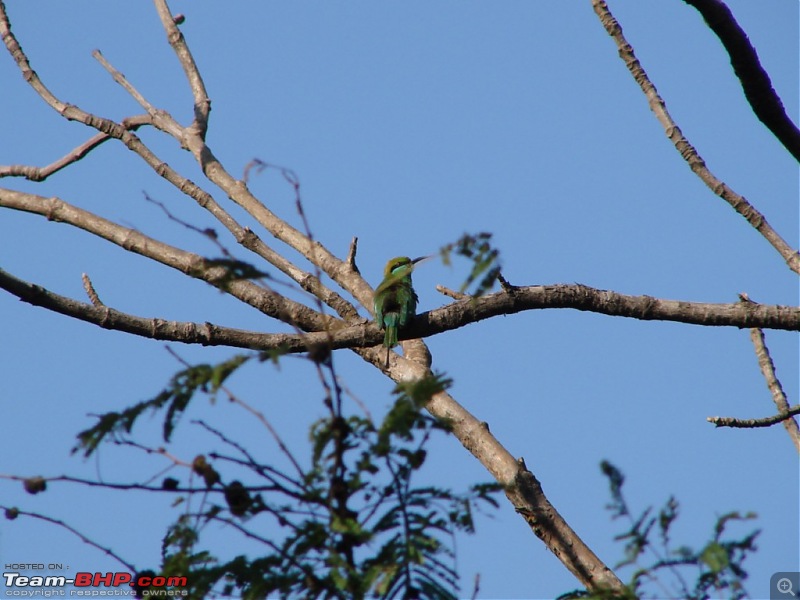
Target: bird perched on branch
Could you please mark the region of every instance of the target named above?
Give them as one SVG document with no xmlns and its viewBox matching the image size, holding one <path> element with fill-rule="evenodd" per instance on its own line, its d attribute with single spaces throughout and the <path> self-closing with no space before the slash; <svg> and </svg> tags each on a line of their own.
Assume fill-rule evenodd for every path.
<svg viewBox="0 0 800 600">
<path fill-rule="evenodd" d="M 386 365 L 388 366 L 390 348 L 398 344 L 398 330 L 406 325 L 415 315 L 418 298 L 412 286 L 411 275 L 415 264 L 430 257 L 421 257 L 412 260 L 408 257 L 396 257 L 387 262 L 384 272 L 384 279 L 376 289 L 374 299 L 374 306 L 377 325 L 385 331 L 383 344 L 387 349 Z"/>
</svg>

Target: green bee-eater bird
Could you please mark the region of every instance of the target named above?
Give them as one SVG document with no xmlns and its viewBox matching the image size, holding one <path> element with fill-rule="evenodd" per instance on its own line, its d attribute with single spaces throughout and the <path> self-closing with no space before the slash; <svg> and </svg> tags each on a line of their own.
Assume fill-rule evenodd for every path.
<svg viewBox="0 0 800 600">
<path fill-rule="evenodd" d="M 396 257 L 387 262 L 384 272 L 384 279 L 376 289 L 374 299 L 374 306 L 377 324 L 380 328 L 385 330 L 384 345 L 387 349 L 387 367 L 389 356 L 389 349 L 395 346 L 398 342 L 398 329 L 403 327 L 415 316 L 418 298 L 412 286 L 411 275 L 416 263 L 429 257 L 421 257 L 413 260 L 408 257 Z"/>
</svg>

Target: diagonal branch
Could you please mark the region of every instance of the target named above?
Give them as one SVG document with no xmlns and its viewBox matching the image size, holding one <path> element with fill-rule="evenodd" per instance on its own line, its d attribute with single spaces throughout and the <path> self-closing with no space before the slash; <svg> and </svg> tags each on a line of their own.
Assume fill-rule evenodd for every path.
<svg viewBox="0 0 800 600">
<path fill-rule="evenodd" d="M 337 320 L 319 313 L 301 304 L 247 280 L 229 280 L 227 268 L 211 265 L 205 258 L 153 239 L 133 229 L 127 228 L 89 212 L 71 205 L 55 197 L 51 198 L 0 188 L 0 207 L 4 207 L 42 215 L 49 219 L 67 223 L 111 242 L 127 250 L 141 255 L 208 283 L 232 295 L 267 315 L 298 327 L 303 330 L 317 331 L 327 329 Z"/>
<path fill-rule="evenodd" d="M 113 138 L 105 133 L 99 133 L 75 148 L 61 158 L 46 166 L 42 167 L 23 165 L 0 165 L 0 178 L 7 177 L 23 177 L 31 181 L 38 182 L 43 181 L 51 175 L 80 160 L 101 144 Z M 123 120 L 122 125 L 127 130 L 134 131 L 143 125 L 153 123 L 148 115 L 133 116 Z"/>
<path fill-rule="evenodd" d="M 790 408 L 784 391 L 776 375 L 774 363 L 767 348 L 763 331 L 759 328 L 751 328 L 750 333 L 760 368 L 771 394 L 779 415 L 789 415 Z M 786 430 L 796 448 L 800 453 L 800 429 L 795 418 L 781 419 Z"/>
<path fill-rule="evenodd" d="M 591 0 L 593 7 L 603 26 L 616 43 L 620 56 L 647 98 L 651 109 L 678 151 L 693 171 L 713 192 L 724 200 L 751 224 L 773 247 L 784 259 L 791 270 L 800 274 L 800 254 L 796 251 L 770 226 L 765 217 L 742 196 L 736 193 L 709 170 L 697 151 L 684 136 L 666 109 L 666 105 L 635 55 L 633 49 L 624 37 L 621 26 L 613 16 L 604 0 Z"/>
<path fill-rule="evenodd" d="M 447 423 L 450 430 L 464 447 L 481 463 L 504 489 L 509 500 L 530 528 L 583 585 L 593 592 L 607 592 L 611 590 L 621 595 L 626 588 L 609 567 L 605 565 L 574 531 L 547 498 L 540 483 L 521 458 L 517 459 L 491 434 L 488 423 L 479 420 L 461 405 L 446 391 L 434 395 L 425 407 L 432 415 Z M 395 382 L 421 379 L 431 374 L 426 366 L 404 359 L 393 366 L 390 375 Z M 615 594 L 602 597 L 617 597 Z"/>
<path fill-rule="evenodd" d="M 746 98 L 758 118 L 775 136 L 796 159 L 800 162 L 800 131 L 787 114 L 784 105 L 772 85 L 769 75 L 760 63 L 758 55 L 747 35 L 738 24 L 730 9 L 721 0 L 683 0 L 689 5 L 697 9 L 709 27 L 718 37 L 729 55 L 734 72 L 740 81 Z"/>
<path fill-rule="evenodd" d="M 158 116 L 158 110 L 144 98 L 144 96 L 133 87 L 127 79 L 108 62 L 98 48 L 92 51 L 92 56 L 101 64 L 117 83 L 123 87 L 147 112 L 150 117 L 154 118 Z"/>
<path fill-rule="evenodd" d="M 782 422 L 789 436 L 796 448 L 800 453 L 800 429 L 795 419 L 789 417 L 791 410 L 783 388 L 777 377 L 774 364 L 766 345 L 764 331 L 759 327 L 753 327 L 750 331 L 750 335 L 755 351 L 761 372 L 764 377 L 779 415 L 763 419 L 740 420 L 733 418 L 714 417 L 706 419 L 718 426 L 745 427 L 762 427 Z M 750 299 L 747 294 L 741 292 L 739 296 L 742 304 L 748 306 L 759 306 L 759 304 Z"/>
</svg>

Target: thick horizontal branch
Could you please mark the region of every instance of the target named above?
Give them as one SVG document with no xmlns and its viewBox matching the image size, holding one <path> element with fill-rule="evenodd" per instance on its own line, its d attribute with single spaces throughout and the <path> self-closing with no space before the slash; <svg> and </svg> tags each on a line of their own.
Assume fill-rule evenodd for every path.
<svg viewBox="0 0 800 600">
<path fill-rule="evenodd" d="M 567 308 L 642 320 L 657 320 L 709 326 L 730 326 L 740 328 L 758 327 L 768 329 L 800 331 L 800 308 L 776 305 L 768 305 L 740 302 L 727 304 L 707 303 L 662 299 L 646 295 L 632 296 L 594 288 L 580 284 L 555 284 L 535 286 L 514 287 L 476 299 L 463 300 L 418 316 L 413 327 L 408 332 L 410 337 L 421 337 L 415 334 L 432 335 L 501 314 L 511 314 L 527 310 L 557 308 Z"/>
<path fill-rule="evenodd" d="M 202 323 L 171 321 L 158 318 L 146 318 L 125 313 L 106 306 L 97 306 L 72 299 L 55 293 L 42 287 L 19 279 L 0 268 L 0 287 L 28 303 L 108 329 L 124 332 L 151 339 L 214 346 L 225 346 L 260 350 L 279 349 L 289 345 L 298 350 L 327 343 L 328 335 L 324 332 L 309 334 L 308 338 L 303 334 L 267 334 L 216 325 L 208 322 Z M 302 339 L 302 347 L 297 343 Z"/>
<path fill-rule="evenodd" d="M 495 316 L 539 309 L 569 308 L 609 315 L 646 320 L 660 320 L 710 326 L 756 327 L 800 331 L 800 309 L 743 302 L 728 304 L 716 304 L 666 300 L 645 296 L 630 296 L 577 284 L 559 284 L 514 288 L 472 300 L 463 300 L 417 316 L 411 325 L 401 332 L 400 339 L 425 338 Z M 203 345 L 218 345 L 266 351 L 277 349 L 293 353 L 323 346 L 333 349 L 370 347 L 381 343 L 383 334 L 374 323 L 346 327 L 339 321 L 330 322 L 331 330 L 300 334 L 260 333 L 206 323 L 184 322 L 134 316 L 108 307 L 79 302 L 18 278 L 0 269 L 0 286 L 25 302 L 103 327 L 153 339 Z"/>
<path fill-rule="evenodd" d="M 800 162 L 800 131 L 787 114 L 784 105 L 772 85 L 769 75 L 760 63 L 758 55 L 745 32 L 740 27 L 730 9 L 721 0 L 683 0 L 695 8 L 700 13 L 707 24 L 718 37 L 729 55 L 732 67 L 742 86 L 745 96 L 759 120 L 766 126 L 795 158 Z"/>
</svg>

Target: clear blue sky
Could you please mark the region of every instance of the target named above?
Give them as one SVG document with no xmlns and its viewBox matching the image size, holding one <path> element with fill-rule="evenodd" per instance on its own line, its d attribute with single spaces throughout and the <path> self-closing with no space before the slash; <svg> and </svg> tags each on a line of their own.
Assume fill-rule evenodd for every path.
<svg viewBox="0 0 800 600">
<path fill-rule="evenodd" d="M 734 302 L 742 291 L 758 302 L 798 305 L 797 279 L 767 242 L 694 176 L 666 138 L 587 1 L 440 2 L 173 2 L 213 100 L 209 144 L 236 175 L 253 158 L 289 167 L 299 174 L 306 211 L 316 237 L 342 257 L 353 235 L 360 239 L 359 267 L 374 285 L 387 257 L 430 253 L 466 232 L 490 231 L 502 253 L 505 277 L 515 285 L 578 282 L 619 292 L 695 301 Z M 611 540 L 624 526 L 609 521 L 607 485 L 597 465 L 608 458 L 626 473 L 628 498 L 636 509 L 660 505 L 673 493 L 682 504 L 673 543 L 698 547 L 707 540 L 716 516 L 732 510 L 758 512 L 758 522 L 731 529 L 736 536 L 760 527 L 759 552 L 746 563 L 752 597 L 766 597 L 771 573 L 798 568 L 798 459 L 782 427 L 752 431 L 713 428 L 706 416 L 762 417 L 774 410 L 746 331 L 631 320 L 550 309 L 494 319 L 428 339 L 435 367 L 455 379 L 453 394 L 538 476 L 549 498 L 583 539 L 609 564 L 621 559 L 623 549 Z M 75 434 L 93 421 L 86 415 L 117 410 L 155 395 L 179 367 L 158 342 L 107 331 L 29 306 L 2 292 L 0 473 L 100 477 L 107 481 L 143 480 L 158 472 L 164 461 L 107 446 L 89 462 L 69 455 Z M 716 174 L 755 205 L 795 248 L 798 244 L 798 166 L 752 115 L 721 46 L 694 10 L 681 2 L 608 2 L 679 126 Z M 191 96 L 151 5 L 144 2 L 8 2 L 13 28 L 42 80 L 62 99 L 116 120 L 142 111 L 89 55 L 97 47 L 152 102 L 185 123 L 191 118 Z M 88 272 L 105 304 L 133 314 L 273 331 L 285 329 L 207 286 L 41 217 L 0 210 L 0 266 L 11 273 L 83 301 L 81 273 Z M 142 198 L 145 191 L 199 227 L 210 225 L 203 211 L 148 171 L 132 153 L 110 144 L 38 186 L 7 178 L 0 185 L 55 196 L 174 244 L 213 256 L 215 247 L 166 219 Z M 1 502 L 63 519 L 141 568 L 157 565 L 163 528 L 179 514 L 166 495 L 115 493 L 53 483 L 45 494 L 30 497 L 15 483 L 1 482 Z M 482 598 L 549 598 L 578 585 L 506 503 L 493 517 L 480 519 L 477 536 L 458 538 L 458 564 L 466 593 L 479 572 Z M 0 58 L 0 164 L 48 164 L 91 135 L 82 125 L 65 122 L 38 99 L 5 52 Z M 302 454 L 310 416 L 322 414 L 321 393 L 306 364 L 288 358 L 280 369 L 250 368 L 232 383 L 236 392 L 268 414 L 288 442 Z M 730 1 L 729 5 L 754 44 L 792 118 L 798 119 L 798 3 L 788 0 L 765 2 Z M 57 562 L 84 571 L 118 570 L 119 565 L 60 529 L 23 519 L 0 523 L 0 562 Z M 188 421 L 203 417 L 269 455 L 276 450 L 247 415 L 224 402 L 210 407 L 200 401 L 187 415 L 170 451 L 187 460 L 216 444 Z M 453 438 L 440 437 L 432 444 L 426 479 L 460 488 L 489 476 Z M 376 414 L 389 404 L 391 384 L 345 350 L 335 355 L 341 375 Z M 790 402 L 799 402 L 797 334 L 767 332 L 767 341 Z M 467 268 L 431 262 L 414 277 L 422 311 L 446 304 L 434 285 L 459 285 Z M 252 188 L 275 212 L 296 224 L 292 190 L 272 171 L 253 180 Z M 198 170 L 174 143 L 145 130 L 141 136 L 170 164 L 200 182 Z M 225 529 L 209 528 L 223 558 L 241 551 L 240 538 Z M 222 361 L 232 351 L 175 346 L 188 361 Z M 142 439 L 159 444 L 141 428 Z"/>
</svg>

